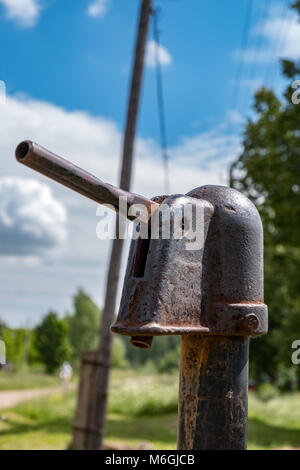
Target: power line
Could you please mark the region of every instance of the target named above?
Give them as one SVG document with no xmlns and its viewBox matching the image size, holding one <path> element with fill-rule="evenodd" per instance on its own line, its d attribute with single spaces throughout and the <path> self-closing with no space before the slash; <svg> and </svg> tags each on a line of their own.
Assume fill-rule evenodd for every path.
<svg viewBox="0 0 300 470">
<path fill-rule="evenodd" d="M 283 51 L 286 41 L 286 35 L 289 22 L 289 16 L 293 14 L 292 13 L 290 7 L 290 0 L 286 0 L 286 4 L 283 4 L 282 17 L 283 21 L 282 22 L 281 28 L 276 45 L 276 49 L 275 47 L 273 52 L 275 56 L 279 55 L 279 53 L 282 48 Z M 280 70 L 279 66 L 278 68 L 277 66 L 276 72 L 270 77 L 270 83 L 271 83 L 270 87 L 273 88 L 274 84 L 278 81 L 277 80 Z M 271 66 L 269 70 L 270 72 L 271 68 Z"/>
<path fill-rule="evenodd" d="M 263 44 L 263 40 L 264 38 L 262 32 L 259 33 L 261 34 L 257 34 L 257 38 L 253 50 L 257 52 L 256 54 L 257 60 L 254 64 L 251 75 L 250 80 L 255 80 L 256 76 L 259 76 L 258 72 L 259 70 L 259 64 L 260 54 L 262 50 Z M 261 9 L 262 14 L 258 22 L 262 25 L 265 21 L 267 17 L 268 10 L 269 4 L 269 0 L 264 0 L 264 3 Z M 259 0 L 259 1 L 261 5 L 261 0 Z"/>
<path fill-rule="evenodd" d="M 248 5 L 246 11 L 243 29 L 242 36 L 240 51 L 246 50 L 248 44 L 249 36 L 249 30 L 251 22 L 252 15 L 253 9 L 253 0 L 248 0 Z M 232 104 L 231 109 L 236 110 L 237 108 L 239 96 L 239 90 L 241 78 L 243 74 L 243 62 L 240 58 L 239 60 L 236 72 L 232 98 Z"/>
<path fill-rule="evenodd" d="M 252 49 L 253 53 L 255 53 L 254 63 L 252 64 L 252 68 L 250 72 L 249 79 L 249 85 L 253 84 L 253 89 L 258 87 L 254 84 L 261 78 L 264 83 L 264 81 L 261 64 L 261 54 L 263 50 L 263 35 L 261 30 L 260 34 L 257 34 L 256 39 Z M 264 2 L 258 0 L 258 7 L 261 13 L 257 22 L 259 25 L 263 25 L 266 20 L 268 13 L 269 4 L 269 0 L 264 0 Z M 244 96 L 245 96 L 242 109 L 248 109 L 249 101 L 249 97 L 246 91 Z M 251 87 L 251 101 L 253 98 L 253 92 Z"/>
<path fill-rule="evenodd" d="M 252 54 L 256 53 L 255 54 L 254 62 L 250 70 L 249 79 L 249 83 L 251 94 L 252 99 L 252 89 L 251 84 L 255 85 L 256 78 L 260 78 L 259 65 L 260 55 L 262 50 L 263 42 L 263 34 L 257 34 L 255 42 L 252 48 Z M 257 0 L 259 1 L 259 9 L 260 13 L 259 17 L 256 22 L 259 24 L 263 24 L 267 16 L 268 6 L 268 0 L 264 0 L 263 5 L 261 0 Z M 243 102 L 241 108 L 243 110 L 248 108 L 249 99 L 248 92 L 247 88 L 244 93 L 244 97 Z M 255 60 L 256 57 L 256 62 Z"/>
<path fill-rule="evenodd" d="M 270 49 L 269 60 L 269 64 L 268 61 L 266 65 L 265 76 L 265 80 L 264 80 L 266 84 L 269 82 L 269 78 L 271 78 L 271 75 L 273 67 L 272 59 L 276 54 L 279 48 L 283 28 L 281 27 L 279 34 L 274 35 Z M 285 5 L 282 1 L 280 15 L 280 19 L 284 17 L 283 16 L 285 11 Z"/>
<path fill-rule="evenodd" d="M 235 76 L 235 80 L 233 83 L 233 89 L 230 109 L 234 111 L 238 111 L 238 104 L 240 93 L 239 95 L 241 79 L 243 75 L 243 71 L 244 63 L 241 57 L 237 57 L 238 62 Z M 240 54 L 247 49 L 249 40 L 249 33 L 250 27 L 253 11 L 253 0 L 248 0 L 248 4 L 246 9 L 244 22 L 242 34 L 241 43 L 239 52 Z M 232 181 L 233 169 L 234 163 L 232 162 L 229 168 L 229 178 L 228 185 L 232 188 Z M 232 143 L 231 149 L 232 155 L 234 152 L 234 148 Z M 234 128 L 231 128 L 231 132 L 234 133 Z"/>
<path fill-rule="evenodd" d="M 158 18 L 159 10 L 154 8 L 153 13 L 153 33 L 155 44 L 155 62 L 156 80 L 157 98 L 158 112 L 160 133 L 161 147 L 162 157 L 164 170 L 165 190 L 166 194 L 169 194 L 170 185 L 169 182 L 169 159 L 167 141 L 166 121 L 165 116 L 164 98 L 163 91 L 163 83 L 161 66 L 159 54 L 160 52 L 160 35 L 158 25 Z"/>
<path fill-rule="evenodd" d="M 277 56 L 282 44 L 283 44 L 284 32 L 287 26 L 287 21 L 289 10 L 288 6 L 290 0 L 286 0 L 281 3 L 281 9 L 278 18 L 283 19 L 282 23 L 281 28 L 277 35 L 276 34 L 271 42 L 271 46 L 269 50 L 269 54 L 266 58 L 266 64 L 262 63 L 261 67 L 259 67 L 260 63 L 260 54 L 263 49 L 263 34 L 259 34 L 254 48 L 257 52 L 257 61 L 254 65 L 252 70 L 252 74 L 250 80 L 254 82 L 256 78 L 262 78 L 264 85 L 269 83 L 269 82 L 273 83 L 276 77 L 276 73 L 271 73 L 274 71 L 273 68 L 272 57 Z M 268 5 L 268 0 L 265 0 L 262 9 L 262 14 L 259 22 L 262 26 L 267 18 L 269 3 Z"/>
<path fill-rule="evenodd" d="M 230 108 L 233 112 L 238 110 L 238 104 L 240 96 L 240 85 L 241 79 L 243 75 L 243 71 L 244 63 L 241 57 L 238 57 L 238 62 L 236 71 L 235 80 L 233 84 L 233 88 L 232 99 Z M 248 4 L 246 8 L 241 40 L 241 43 L 239 53 L 247 49 L 249 40 L 249 32 L 253 11 L 253 0 L 248 0 Z M 228 182 L 229 186 L 232 186 L 233 163 L 231 163 L 229 171 L 229 180 Z M 234 124 L 230 125 L 232 134 L 235 132 Z M 231 147 L 232 154 L 234 154 L 234 148 L 232 144 Z"/>
</svg>

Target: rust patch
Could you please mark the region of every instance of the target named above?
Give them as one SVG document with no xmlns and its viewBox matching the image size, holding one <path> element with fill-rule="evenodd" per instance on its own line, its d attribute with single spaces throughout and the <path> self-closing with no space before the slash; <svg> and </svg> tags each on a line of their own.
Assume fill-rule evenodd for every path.
<svg viewBox="0 0 300 470">
<path fill-rule="evenodd" d="M 184 430 L 179 431 L 184 433 L 187 449 L 193 449 L 196 429 L 197 419 L 198 402 L 200 398 L 198 392 L 199 384 L 201 375 L 201 371 L 205 370 L 209 354 L 211 337 L 205 336 L 188 336 L 184 335 L 182 338 L 180 384 L 181 382 L 180 391 L 181 389 L 179 402 L 184 408 Z"/>
</svg>

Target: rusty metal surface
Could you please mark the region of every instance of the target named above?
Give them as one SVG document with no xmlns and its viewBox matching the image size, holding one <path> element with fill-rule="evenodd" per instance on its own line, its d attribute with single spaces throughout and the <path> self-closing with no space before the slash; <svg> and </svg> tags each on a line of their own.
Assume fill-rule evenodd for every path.
<svg viewBox="0 0 300 470">
<path fill-rule="evenodd" d="M 244 195 L 228 187 L 214 186 L 205 186 L 192 191 L 186 196 L 176 195 L 165 198 L 163 202 L 173 208 L 189 203 L 201 206 L 204 210 L 204 229 L 205 243 L 202 249 L 187 251 L 185 247 L 186 240 L 157 240 L 151 239 L 149 244 L 144 240 L 136 240 L 132 241 L 119 313 L 116 323 L 111 327 L 113 332 L 133 336 L 155 336 L 170 334 L 201 334 L 255 336 L 267 333 L 267 308 L 263 301 L 263 238 L 261 221 L 255 206 Z"/>
<path fill-rule="evenodd" d="M 247 434 L 247 409 L 248 375 L 249 339 L 244 337 L 200 336 L 187 335 L 182 337 L 178 417 L 178 450 L 246 450 Z"/>
<path fill-rule="evenodd" d="M 143 335 L 180 334 L 180 330 L 187 332 L 191 329 L 196 330 L 201 328 L 199 313 L 201 309 L 201 285 L 203 249 L 197 250 L 186 250 L 187 239 L 183 237 L 182 239 L 152 239 L 147 245 L 146 240 L 134 240 L 131 247 L 129 263 L 122 296 L 121 305 L 117 321 L 111 329 L 115 332 L 138 336 Z M 202 208 L 206 214 L 204 232 L 207 234 L 213 210 L 212 205 L 204 201 L 179 195 L 164 199 L 164 204 L 175 210 L 188 203 Z M 139 254 L 142 250 L 147 250 L 147 256 L 142 258 Z M 141 269 L 139 265 L 141 259 L 144 264 Z M 203 331 L 208 331 L 205 327 Z"/>
<path fill-rule="evenodd" d="M 141 214 L 140 219 L 147 222 L 151 213 L 159 207 L 158 204 L 142 196 L 122 190 L 112 185 L 105 183 L 93 175 L 35 143 L 31 141 L 24 141 L 19 144 L 16 150 L 16 158 L 19 162 L 67 187 L 100 204 L 109 204 L 114 207 L 116 212 L 120 212 L 119 207 L 120 197 L 127 197 L 127 205 L 125 205 L 124 210 L 121 214 L 130 220 L 134 220 L 135 216 L 128 216 L 127 212 L 129 207 L 135 204 L 140 204 L 145 206 L 145 212 Z"/>
</svg>

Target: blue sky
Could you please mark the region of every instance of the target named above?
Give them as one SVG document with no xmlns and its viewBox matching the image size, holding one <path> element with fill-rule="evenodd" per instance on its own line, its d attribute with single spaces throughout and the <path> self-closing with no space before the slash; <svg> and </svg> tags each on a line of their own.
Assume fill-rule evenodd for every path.
<svg viewBox="0 0 300 470">
<path fill-rule="evenodd" d="M 6 82 L 8 94 L 23 92 L 34 98 L 53 102 L 69 110 L 79 109 L 110 118 L 123 126 L 137 14 L 138 0 L 107 0 L 105 11 L 97 16 L 88 15 L 88 8 L 93 2 L 89 0 L 40 0 L 41 9 L 34 22 L 29 24 L 21 20 L 6 20 L 7 12 L 2 5 L 0 39 L 2 46 L 0 76 Z M 176 144 L 182 135 L 193 135 L 196 125 L 206 128 L 219 123 L 227 118 L 227 113 L 232 105 L 232 96 L 237 85 L 235 81 L 238 64 L 234 53 L 240 48 L 249 0 L 237 0 L 201 2 L 194 0 L 157 0 L 156 5 L 161 8 L 160 23 L 162 45 L 170 52 L 171 63 L 163 69 L 168 133 L 170 145 Z M 148 68 L 145 79 L 139 131 L 145 137 L 158 137 L 157 114 L 154 71 Z M 249 35 L 249 44 L 255 45 L 258 37 L 250 30 L 255 28 L 257 22 L 264 14 L 264 1 L 254 2 Z M 243 69 L 246 79 L 264 80 L 264 64 L 260 64 L 253 78 L 253 64 L 246 64 Z M 240 91 L 248 105 L 249 87 L 240 84 Z M 271 72 L 278 66 L 272 62 L 267 64 Z M 238 103 L 243 114 L 247 109 L 243 103 Z M 277 5 L 288 3 L 284 0 Z"/>
<path fill-rule="evenodd" d="M 17 164 L 13 158 L 14 148 L 21 139 L 30 138 L 83 166 L 106 181 L 117 183 L 118 171 L 139 0 L 0 0 L 0 41 L 1 45 L 0 78 L 6 85 L 6 104 L 0 104 L 0 317 L 12 324 L 36 323 L 48 309 L 53 308 L 62 313 L 71 307 L 71 298 L 78 286 L 83 286 L 102 306 L 106 269 L 109 253 L 109 241 L 97 240 L 95 233 L 97 218 L 95 205 Z M 159 25 L 161 36 L 160 58 L 163 74 L 166 120 L 169 147 L 171 191 L 182 193 L 202 184 L 227 184 L 228 167 L 241 149 L 241 132 L 246 117 L 250 115 L 253 91 L 263 84 L 273 86 L 279 93 L 284 83 L 280 77 L 278 61 L 279 57 L 297 58 L 300 38 L 300 27 L 286 0 L 211 0 L 207 2 L 196 0 L 156 0 L 155 5 L 160 8 Z M 150 27 L 135 159 L 134 191 L 150 196 L 164 192 L 160 149 L 153 50 L 156 46 Z"/>
</svg>

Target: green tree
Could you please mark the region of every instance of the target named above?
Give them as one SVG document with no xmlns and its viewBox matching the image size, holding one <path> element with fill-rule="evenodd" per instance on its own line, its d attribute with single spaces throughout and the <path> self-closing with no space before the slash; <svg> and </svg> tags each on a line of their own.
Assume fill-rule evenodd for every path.
<svg viewBox="0 0 300 470">
<path fill-rule="evenodd" d="M 131 366 L 136 367 L 144 367 L 151 362 L 153 366 L 157 371 L 160 370 L 162 358 L 167 354 L 169 355 L 168 362 L 171 357 L 173 351 L 175 357 L 179 348 L 180 340 L 179 336 L 166 335 L 166 336 L 157 337 L 157 338 L 154 337 L 152 345 L 149 350 L 145 350 L 134 347 L 129 343 L 129 337 L 125 337 L 126 352 L 126 356 Z M 178 360 L 179 362 L 179 355 Z"/>
<path fill-rule="evenodd" d="M 49 312 L 42 321 L 41 324 L 36 327 L 35 332 L 35 345 L 41 361 L 45 366 L 47 373 L 54 373 L 64 361 L 69 360 L 71 355 L 71 348 L 69 340 L 69 326 L 66 319 L 60 319 L 55 312 Z"/>
<path fill-rule="evenodd" d="M 6 326 L 4 321 L 0 318 L 0 337 L 2 334 L 3 328 Z"/>
<path fill-rule="evenodd" d="M 80 359 L 81 353 L 86 350 L 93 350 L 97 348 L 99 337 L 100 311 L 97 305 L 93 301 L 88 294 L 81 289 L 79 289 L 73 300 L 74 312 L 68 319 L 70 326 L 70 339 L 73 350 L 73 358 L 77 363 Z"/>
<path fill-rule="evenodd" d="M 6 326 L 2 326 L 1 331 L 2 331 L 1 338 L 5 342 L 6 348 L 6 358 L 9 363 L 13 364 L 15 368 L 21 368 L 24 364 L 29 363 L 30 357 L 30 344 L 32 337 L 32 331 L 24 328 L 12 329 Z"/>
<path fill-rule="evenodd" d="M 291 84 L 300 74 L 300 65 L 286 60 L 282 62 L 283 72 L 289 83 L 282 99 L 278 98 L 272 90 L 263 88 L 256 93 L 254 106 L 255 118 L 248 121 L 244 135 L 243 152 L 233 167 L 232 186 L 247 195 L 256 205 L 263 221 L 265 238 L 265 300 L 269 307 L 269 335 L 251 341 L 251 372 L 258 380 L 266 375 L 275 382 L 283 369 L 291 369 L 291 344 L 294 339 L 300 339 L 300 249 L 299 244 L 300 234 L 300 105 L 293 104 L 291 98 L 294 91 Z M 293 6 L 300 12 L 300 1 Z M 295 372 L 300 377 L 299 366 Z"/>
<path fill-rule="evenodd" d="M 129 368 L 129 363 L 127 359 L 126 358 L 126 347 L 124 341 L 121 337 L 115 336 L 113 342 L 112 364 L 113 367 L 119 369 L 125 369 Z"/>
<path fill-rule="evenodd" d="M 161 359 L 159 362 L 158 367 L 158 372 L 161 373 L 171 373 L 177 371 L 178 371 L 180 362 L 180 344 L 178 344 L 177 347 L 173 347 L 172 349 L 165 353 L 165 354 Z"/>
</svg>

